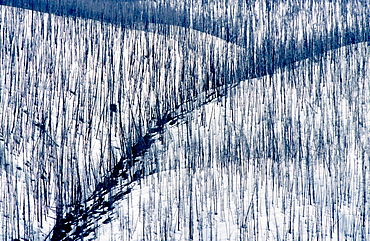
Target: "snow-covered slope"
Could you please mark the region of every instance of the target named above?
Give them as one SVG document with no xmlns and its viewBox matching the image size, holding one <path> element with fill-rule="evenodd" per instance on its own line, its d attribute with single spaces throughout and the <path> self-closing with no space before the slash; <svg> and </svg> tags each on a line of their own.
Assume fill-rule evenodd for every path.
<svg viewBox="0 0 370 241">
<path fill-rule="evenodd" d="M 195 31 L 191 34 L 203 43 L 195 49 L 187 48 L 187 44 L 173 38 L 142 31 L 126 30 L 113 25 L 90 20 L 67 18 L 1 6 L 1 61 L 0 76 L 1 100 L 0 104 L 1 132 L 4 136 L 6 157 L 2 171 L 2 184 L 1 224 L 3 238 L 26 237 L 33 239 L 43 239 L 49 232 L 54 224 L 58 208 L 68 209 L 70 205 L 88 199 L 95 190 L 98 183 L 108 175 L 122 156 L 132 154 L 134 145 L 150 127 L 157 125 L 158 118 L 166 112 L 178 106 L 186 99 L 191 100 L 202 88 L 204 79 L 196 76 L 204 76 L 208 64 L 207 60 L 217 58 L 227 51 L 230 58 L 240 48 L 217 38 Z M 177 111 L 186 110 L 188 105 L 183 105 Z"/>
<path fill-rule="evenodd" d="M 68 224 L 76 238 L 96 238 L 101 240 L 218 239 L 261 239 L 368 239 L 370 234 L 368 217 L 369 139 L 369 47 L 366 42 L 348 46 L 320 55 L 314 55 L 293 64 L 281 62 L 269 69 L 263 65 L 275 63 L 256 53 L 264 47 L 268 27 L 260 22 L 266 21 L 264 1 L 255 1 L 251 24 L 256 39 L 252 44 L 256 52 L 252 52 L 219 36 L 176 26 L 149 25 L 149 32 L 123 28 L 107 23 L 1 6 L 0 43 L 0 133 L 5 137 L 0 142 L 1 165 L 0 238 L 4 240 L 21 239 L 44 240 L 59 220 L 66 221 L 70 214 L 75 219 Z M 327 1 L 322 5 L 302 6 L 301 10 L 284 12 L 285 4 L 277 5 L 274 29 L 285 29 L 274 36 L 284 44 L 288 35 L 304 44 L 302 32 L 309 24 L 311 30 L 321 32 L 350 26 L 357 30 L 365 14 L 351 4 L 346 18 L 349 23 L 335 25 L 342 15 L 325 23 L 327 9 L 331 15 L 340 6 L 338 1 Z M 115 174 L 126 156 L 125 166 L 134 166 L 127 171 L 127 176 Z M 110 202 L 107 208 L 91 208 L 113 198 L 121 195 L 121 199 Z M 296 58 L 294 52 L 286 45 L 286 51 L 278 54 Z M 324 11 L 317 18 L 304 8 Z M 259 75 L 269 72 L 267 76 L 245 80 L 249 74 Z M 167 34 L 157 33 L 156 28 L 170 30 Z M 245 71 L 255 62 L 260 68 Z M 113 176 L 114 182 L 105 181 Z"/>
<path fill-rule="evenodd" d="M 279 70 L 274 75 L 246 81 L 231 89 L 227 96 L 213 101 L 182 117 L 178 124 L 167 125 L 162 137 L 144 157 L 144 162 L 150 163 L 155 157 L 161 171 L 138 182 L 133 191 L 115 207 L 115 220 L 99 229 L 97 237 L 101 240 L 252 240 L 328 240 L 335 239 L 366 240 L 370 238 L 369 205 L 370 110 L 369 55 L 370 47 L 365 43 L 345 47 L 328 53 L 316 61 L 309 60 L 298 63 L 294 70 Z"/>
</svg>

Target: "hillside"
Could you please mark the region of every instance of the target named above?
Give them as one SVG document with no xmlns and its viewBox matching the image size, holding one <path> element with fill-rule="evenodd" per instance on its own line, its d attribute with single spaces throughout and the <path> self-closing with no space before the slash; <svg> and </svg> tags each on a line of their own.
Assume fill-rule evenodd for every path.
<svg viewBox="0 0 370 241">
<path fill-rule="evenodd" d="M 254 1 L 240 6 L 236 0 L 227 4 L 221 0 L 214 3 L 194 3 L 185 14 L 182 10 L 187 6 L 149 1 L 122 2 L 143 13 L 140 21 L 131 16 L 117 22 L 109 18 L 91 14 L 91 7 L 83 4 L 78 7 L 81 11 L 51 11 L 40 7 L 33 10 L 7 6 L 23 1 L 0 1 L 0 163 L 1 167 L 0 236 L 2 240 L 86 239 L 115 240 L 155 240 L 160 239 L 183 240 L 251 240 L 368 239 L 370 234 L 368 189 L 370 142 L 368 11 L 363 1 L 303 1 L 277 1 L 271 6 L 264 1 Z M 167 18 L 157 13 L 165 9 L 176 9 L 177 18 Z M 189 19 L 189 23 L 170 20 L 182 17 Z M 199 8 L 210 14 L 202 16 Z"/>
</svg>

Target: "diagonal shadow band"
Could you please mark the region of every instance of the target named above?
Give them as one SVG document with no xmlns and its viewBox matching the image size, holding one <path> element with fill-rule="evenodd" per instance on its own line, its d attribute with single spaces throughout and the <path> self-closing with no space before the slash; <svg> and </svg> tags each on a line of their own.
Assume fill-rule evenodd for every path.
<svg viewBox="0 0 370 241">
<path fill-rule="evenodd" d="M 110 175 L 106 176 L 96 187 L 94 192 L 86 201 L 72 205 L 69 209 L 65 210 L 65 214 L 61 218 L 57 220 L 52 232 L 51 240 L 81 240 L 95 231 L 100 226 L 109 223 L 111 219 L 110 215 L 114 208 L 114 204 L 131 192 L 133 183 L 141 179 L 162 171 L 156 168 L 156 162 L 149 163 L 145 163 L 140 159 L 148 150 L 165 129 L 166 125 L 175 123 L 183 116 L 195 109 L 210 102 L 215 99 L 226 95 L 229 88 L 234 87 L 237 83 L 232 85 L 222 86 L 202 93 L 194 100 L 189 100 L 178 108 L 170 112 L 161 119 L 151 120 L 157 122 L 157 126 L 150 128 L 147 132 L 131 149 L 130 155 L 122 158 L 114 167 L 111 171 Z"/>
<path fill-rule="evenodd" d="M 131 192 L 134 183 L 141 179 L 157 173 L 161 171 L 157 166 L 157 162 L 148 163 L 144 163 L 141 158 L 152 146 L 160 137 L 167 125 L 173 125 L 179 121 L 185 115 L 195 109 L 210 102 L 214 99 L 226 95 L 226 91 L 220 89 L 216 92 L 210 93 L 203 95 L 195 101 L 189 102 L 193 105 L 187 105 L 187 111 L 173 111 L 162 119 L 156 120 L 157 125 L 148 129 L 147 133 L 134 145 L 131 147 L 131 151 L 128 156 L 122 157 L 120 161 L 114 166 L 109 175 L 105 176 L 101 182 L 97 184 L 93 193 L 87 200 L 69 206 L 64 216 L 57 220 L 56 224 L 46 239 L 47 240 L 52 233 L 50 240 L 80 240 L 92 233 L 100 226 L 109 223 L 112 219 L 110 215 L 114 209 L 114 204 Z M 229 86 L 231 89 L 233 86 Z"/>
<path fill-rule="evenodd" d="M 336 28 L 328 30 L 325 34 L 318 32 L 300 42 L 293 38 L 282 42 L 270 35 L 264 37 L 261 44 L 257 45 L 253 40 L 246 36 L 238 36 L 238 31 L 232 31 L 243 26 L 225 28 L 222 21 L 204 18 L 191 17 L 189 9 L 184 8 L 180 10 L 151 1 L 101 1 L 97 2 L 88 0 L 72 1 L 34 1 L 0 0 L 0 4 L 60 15 L 93 19 L 121 25 L 126 28 L 139 29 L 150 31 L 165 35 L 171 33 L 170 26 L 179 26 L 186 29 L 194 29 L 238 45 L 244 48 L 239 54 L 235 66 L 239 67 L 234 71 L 230 69 L 228 64 L 221 66 L 216 66 L 207 73 L 213 85 L 203 88 L 203 92 L 191 98 L 183 98 L 183 102 L 173 109 L 167 110 L 154 120 L 151 120 L 158 125 L 149 129 L 131 149 L 128 155 L 124 157 L 114 166 L 109 175 L 104 178 L 96 187 L 92 195 L 86 201 L 75 204 L 67 210 L 62 210 L 57 217 L 56 223 L 52 231 L 51 240 L 78 240 L 91 233 L 99 225 L 95 222 L 105 214 L 109 214 L 112 210 L 114 203 L 130 192 L 132 183 L 144 177 L 158 172 L 154 164 L 142 163 L 140 158 L 151 146 L 155 142 L 155 138 L 164 130 L 165 125 L 175 122 L 183 115 L 216 98 L 227 94 L 227 89 L 244 80 L 272 74 L 276 70 L 282 68 L 293 68 L 294 63 L 309 58 L 317 58 L 324 53 L 347 45 L 370 41 L 369 16 L 369 11 L 365 11 L 367 16 L 362 16 L 362 25 L 357 25 L 340 30 Z M 105 220 L 101 220 L 101 224 L 109 222 L 109 217 Z M 163 25 L 159 27 L 150 27 L 149 24 Z M 249 36 L 253 36 L 256 30 L 251 30 Z"/>
</svg>

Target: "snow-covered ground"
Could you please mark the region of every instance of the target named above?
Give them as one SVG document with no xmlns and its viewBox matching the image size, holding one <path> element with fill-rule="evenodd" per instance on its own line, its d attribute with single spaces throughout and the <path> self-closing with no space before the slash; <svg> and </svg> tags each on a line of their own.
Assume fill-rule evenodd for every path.
<svg viewBox="0 0 370 241">
<path fill-rule="evenodd" d="M 158 152 L 158 146 L 154 146 L 145 157 L 147 162 L 156 157 L 163 171 L 139 181 L 134 190 L 116 208 L 114 221 L 100 229 L 97 237 L 101 240 L 189 240 L 191 236 L 195 240 L 339 240 L 367 240 L 370 236 L 368 194 L 370 190 L 368 183 L 369 176 L 370 134 L 369 129 L 370 121 L 369 46 L 365 43 L 345 47 L 328 53 L 316 62 L 309 60 L 298 63 L 294 71 L 280 70 L 274 75 L 247 81 L 230 90 L 228 95 L 204 106 L 187 115 L 176 125 L 168 125 L 161 141 L 162 151 Z M 273 149 L 274 153 L 268 154 Z"/>
<path fill-rule="evenodd" d="M 222 96 L 208 103 L 207 96 L 212 92 L 202 92 L 210 76 L 209 72 L 220 73 L 227 71 L 233 76 L 242 69 L 237 64 L 244 55 L 250 56 L 239 46 L 203 32 L 171 27 L 173 34 L 166 35 L 136 30 L 124 29 L 108 23 L 34 12 L 15 8 L 0 6 L 0 133 L 5 137 L 0 143 L 1 172 L 0 201 L 0 238 L 4 240 L 21 239 L 44 240 L 54 226 L 58 204 L 67 209 L 71 204 L 89 199 L 98 184 L 130 149 L 153 126 L 160 115 L 175 109 L 180 116 L 174 121 L 165 124 L 163 131 L 155 134 L 154 142 L 141 159 L 151 169 L 156 168 L 155 173 L 133 183 L 134 189 L 120 201 L 114 203 L 112 220 L 98 228 L 89 237 L 101 240 L 284 240 L 339 239 L 370 240 L 369 214 L 370 116 L 370 48 L 367 42 L 349 45 L 277 70 L 272 75 L 246 80 L 223 88 Z M 296 39 L 302 41 L 301 30 L 307 26 L 313 31 L 325 31 L 325 14 L 313 19 L 312 13 L 323 6 L 316 3 L 290 15 L 286 12 L 286 6 L 282 3 L 273 18 L 277 21 L 274 26 L 286 26 L 288 15 L 295 18 L 292 27 L 281 27 L 292 32 L 277 32 L 277 40 L 297 34 Z M 267 30 L 262 23 L 253 23 L 261 35 L 256 37 L 256 48 L 261 44 Z M 254 18 L 263 21 L 264 1 L 256 1 Z M 322 12 L 334 12 L 339 5 L 338 1 L 326 1 Z M 352 17 L 356 5 L 347 15 L 348 25 L 356 23 Z M 195 103 L 178 107 L 185 99 Z M 343 25 L 330 25 L 330 29 Z"/>
</svg>

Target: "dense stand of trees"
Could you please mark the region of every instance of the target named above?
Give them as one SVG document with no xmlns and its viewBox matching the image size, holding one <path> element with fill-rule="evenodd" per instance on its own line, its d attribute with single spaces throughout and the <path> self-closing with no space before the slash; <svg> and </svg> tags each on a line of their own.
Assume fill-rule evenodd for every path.
<svg viewBox="0 0 370 241">
<path fill-rule="evenodd" d="M 306 202 L 325 212 L 328 205 L 346 204 L 355 197 L 360 211 L 351 212 L 360 218 L 353 218 L 354 237 L 366 237 L 368 233 L 367 177 L 368 153 L 363 140 L 366 136 L 368 99 L 368 50 L 366 44 L 358 44 L 369 40 L 369 11 L 365 1 L 218 1 L 180 2 L 164 1 L 4 1 L 0 4 L 17 7 L 1 7 L 0 130 L 5 139 L 0 142 L 3 187 L 1 213 L 2 239 L 33 239 L 46 238 L 45 230 L 51 231 L 48 237 L 54 240 L 72 240 L 95 235 L 98 227 L 110 222 L 110 215 L 115 204 L 130 192 L 133 184 L 147 176 L 161 171 L 185 168 L 193 175 L 198 168 L 211 167 L 216 171 L 227 169 L 230 175 L 237 174 L 247 179 L 246 170 L 232 171 L 236 168 L 253 168 L 256 187 L 265 185 L 263 179 L 274 187 L 280 199 L 290 202 L 289 224 L 302 213 L 291 209 L 296 205 L 305 208 Z M 241 237 L 258 237 L 258 224 L 249 223 L 258 212 L 258 200 L 270 201 L 267 189 L 265 197 L 253 190 L 254 199 L 245 198 L 255 210 L 247 209 L 237 215 Z M 327 234 L 341 236 L 338 232 L 317 221 L 315 228 Z M 194 238 L 194 217 L 186 217 L 188 234 L 187 239 Z M 307 233 L 290 228 L 285 231 L 294 235 L 313 235 L 314 229 L 309 227 Z M 329 226 L 340 225 L 338 214 L 328 210 L 332 218 Z M 348 161 L 357 161 L 363 170 L 356 174 L 354 167 L 345 166 Z M 220 100 L 215 109 L 224 108 L 227 113 L 212 113 L 213 100 Z M 180 197 L 193 200 L 193 187 L 189 183 L 188 194 Z M 215 114 L 226 117 L 210 126 Z M 326 180 L 332 181 L 326 188 L 317 187 Z M 307 198 L 297 204 L 292 201 L 292 197 Z M 323 167 L 328 173 L 314 172 L 317 167 Z M 337 48 L 356 44 L 356 48 Z M 294 187 L 296 192 L 286 191 Z"/>
</svg>

